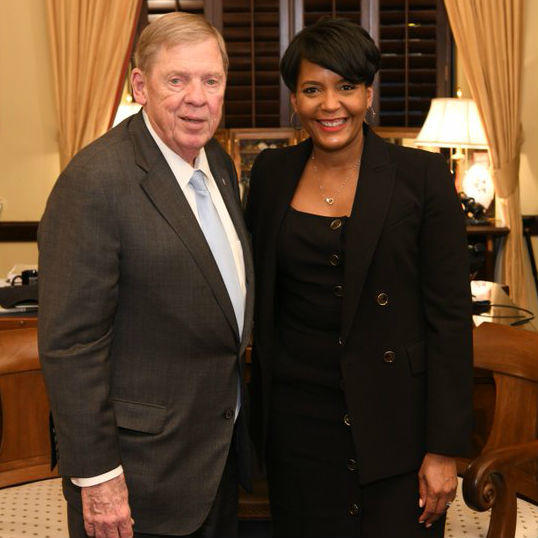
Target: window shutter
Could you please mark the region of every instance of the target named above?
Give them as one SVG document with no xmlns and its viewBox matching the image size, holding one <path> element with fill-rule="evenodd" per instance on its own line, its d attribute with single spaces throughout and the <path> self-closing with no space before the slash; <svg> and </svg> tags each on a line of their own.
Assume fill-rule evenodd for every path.
<svg viewBox="0 0 538 538">
<path fill-rule="evenodd" d="M 431 99 L 437 95 L 437 59 L 436 44 L 437 22 L 437 0 L 380 0 L 379 23 L 380 48 L 382 56 L 380 74 L 380 125 L 401 126 L 421 126 L 427 114 Z"/>
<path fill-rule="evenodd" d="M 225 107 L 225 126 L 230 128 L 239 127 L 274 127 L 280 125 L 280 83 L 278 66 L 279 62 L 279 0 L 223 0 L 223 35 L 226 42 L 230 61 Z"/>
<path fill-rule="evenodd" d="M 171 12 L 179 11 L 199 14 L 204 15 L 204 0 L 146 0 L 147 5 L 148 21 L 150 22 L 161 15 Z"/>
</svg>

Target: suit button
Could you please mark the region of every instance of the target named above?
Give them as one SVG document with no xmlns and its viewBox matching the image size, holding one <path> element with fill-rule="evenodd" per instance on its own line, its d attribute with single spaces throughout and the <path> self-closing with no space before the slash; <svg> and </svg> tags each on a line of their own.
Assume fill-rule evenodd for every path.
<svg viewBox="0 0 538 538">
<path fill-rule="evenodd" d="M 342 220 L 340 219 L 335 219 L 330 222 L 330 227 L 332 230 L 336 230 L 339 229 L 342 225 Z"/>
<path fill-rule="evenodd" d="M 349 414 L 347 412 L 345 415 L 344 413 L 343 421 L 346 426 L 351 427 L 351 419 Z"/>
<path fill-rule="evenodd" d="M 359 508 L 358 504 L 354 503 L 355 504 L 352 504 L 348 510 L 348 515 L 354 517 L 358 516 L 359 514 Z"/>
<path fill-rule="evenodd" d="M 389 298 L 387 294 L 383 292 L 378 294 L 376 299 L 379 306 L 385 306 L 388 304 L 389 300 Z"/>
<path fill-rule="evenodd" d="M 343 346 L 344 345 L 344 341 L 343 341 L 342 337 L 339 337 L 337 341 L 337 343 L 339 346 Z"/>
<path fill-rule="evenodd" d="M 347 463 L 347 466 L 348 470 L 353 471 L 358 471 L 358 464 L 356 460 L 354 459 L 349 459 Z"/>
<path fill-rule="evenodd" d="M 229 408 L 225 410 L 224 414 L 224 418 L 228 420 L 234 418 L 235 414 L 234 409 L 230 408 Z"/>
<path fill-rule="evenodd" d="M 391 351 L 386 351 L 384 354 L 384 362 L 388 364 L 392 364 L 394 361 L 396 357 L 396 356 L 395 352 Z"/>
<path fill-rule="evenodd" d="M 340 257 L 338 254 L 334 254 L 329 257 L 329 261 L 330 265 L 335 267 L 339 265 L 340 263 Z"/>
<path fill-rule="evenodd" d="M 343 295 L 343 286 L 341 285 L 337 285 L 333 287 L 333 292 L 336 297 L 342 297 Z"/>
</svg>

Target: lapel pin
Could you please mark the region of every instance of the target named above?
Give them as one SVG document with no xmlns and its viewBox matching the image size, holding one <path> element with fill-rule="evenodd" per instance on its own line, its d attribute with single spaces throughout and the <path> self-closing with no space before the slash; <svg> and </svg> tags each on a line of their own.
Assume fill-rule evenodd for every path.
<svg viewBox="0 0 538 538">
<path fill-rule="evenodd" d="M 226 185 L 226 181 L 224 177 L 221 177 L 221 180 L 224 185 Z"/>
</svg>

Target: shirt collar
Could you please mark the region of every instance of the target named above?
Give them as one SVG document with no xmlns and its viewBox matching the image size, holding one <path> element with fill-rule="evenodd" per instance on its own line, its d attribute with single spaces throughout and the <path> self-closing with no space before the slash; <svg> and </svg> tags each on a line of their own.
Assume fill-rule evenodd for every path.
<svg viewBox="0 0 538 538">
<path fill-rule="evenodd" d="M 163 142 L 154 129 L 144 109 L 142 112 L 145 124 L 175 176 L 181 187 L 185 189 L 195 169 L 202 170 L 208 180 L 212 177 L 205 149 L 201 148 L 198 155 L 195 159 L 193 167 Z"/>
</svg>

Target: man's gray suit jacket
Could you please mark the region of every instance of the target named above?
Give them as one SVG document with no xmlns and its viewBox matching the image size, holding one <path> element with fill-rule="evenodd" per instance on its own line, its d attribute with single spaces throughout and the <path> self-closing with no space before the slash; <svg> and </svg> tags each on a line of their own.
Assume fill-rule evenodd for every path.
<svg viewBox="0 0 538 538">
<path fill-rule="evenodd" d="M 205 520 L 214 499 L 232 440 L 239 372 L 252 325 L 254 279 L 249 242 L 239 205 L 236 177 L 232 161 L 214 140 L 205 147 L 210 167 L 241 241 L 245 263 L 247 286 L 246 312 L 243 334 L 239 336 L 234 311 L 216 263 L 187 200 L 139 113 L 128 119 L 77 154 L 59 178 L 50 197 L 39 230 L 40 307 L 39 320 L 39 350 L 54 419 L 59 452 L 59 470 L 63 477 L 92 477 L 123 465 L 137 532 L 180 535 L 194 532 Z M 235 447 L 238 452 L 241 476 L 247 484 L 249 446 L 243 411 L 238 418 Z M 68 501 L 80 509 L 80 491 L 64 478 L 64 492 Z"/>
</svg>

